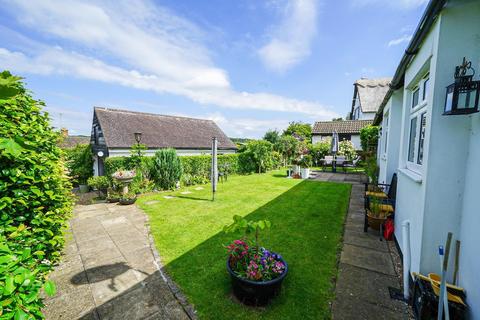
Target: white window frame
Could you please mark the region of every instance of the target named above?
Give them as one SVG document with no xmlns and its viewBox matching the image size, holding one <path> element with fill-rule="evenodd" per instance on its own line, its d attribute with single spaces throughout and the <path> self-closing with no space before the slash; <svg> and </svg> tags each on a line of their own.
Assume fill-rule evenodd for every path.
<svg viewBox="0 0 480 320">
<path fill-rule="evenodd" d="M 383 154 L 386 155 L 388 150 L 388 144 L 389 124 L 389 118 L 390 110 L 388 110 L 384 112 L 382 128 L 382 146 Z"/>
<path fill-rule="evenodd" d="M 410 95 L 409 105 L 410 113 L 408 117 L 408 133 L 406 147 L 406 167 L 410 170 L 416 172 L 417 174 L 421 174 L 425 156 L 425 140 L 423 140 L 423 147 L 422 164 L 418 164 L 419 148 L 422 125 L 422 116 L 426 114 L 429 88 L 427 86 L 427 95 L 423 95 L 425 89 L 424 85 L 426 81 L 429 81 L 429 76 L 427 73 L 410 91 Z M 416 118 L 415 138 L 411 146 L 411 124 L 413 118 Z M 416 90 L 418 90 L 418 101 L 416 105 L 413 105 L 414 98 L 413 95 Z M 409 157 L 411 148 L 413 148 L 413 158 L 411 162 Z"/>
</svg>

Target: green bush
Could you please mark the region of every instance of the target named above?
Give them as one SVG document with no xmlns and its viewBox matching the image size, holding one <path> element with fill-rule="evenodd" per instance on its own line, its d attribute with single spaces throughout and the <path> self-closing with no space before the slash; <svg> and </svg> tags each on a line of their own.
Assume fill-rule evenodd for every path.
<svg viewBox="0 0 480 320">
<path fill-rule="evenodd" d="M 92 152 L 91 145 L 78 145 L 72 148 L 65 150 L 65 154 L 66 166 L 68 170 L 68 175 L 71 177 L 72 181 L 75 185 L 80 184 L 86 184 L 88 179 L 93 176 L 93 156 Z"/>
<path fill-rule="evenodd" d="M 153 165 L 152 169 L 151 176 L 156 186 L 163 190 L 174 189 L 182 174 L 182 165 L 176 153 L 175 149 L 167 148 L 169 149 L 162 149 L 156 152 L 153 161 Z"/>
<path fill-rule="evenodd" d="M 272 154 L 273 150 L 273 145 L 269 142 L 265 140 L 254 140 L 247 143 L 245 150 L 239 155 L 239 170 L 243 173 L 259 172 L 257 173 L 265 172 L 273 168 L 273 158 Z"/>
<path fill-rule="evenodd" d="M 350 140 L 342 140 L 339 144 L 339 150 L 338 155 L 342 155 L 346 157 L 348 161 L 349 160 L 352 160 L 356 158 L 357 157 L 357 153 L 353 144 Z"/>
<path fill-rule="evenodd" d="M 111 183 L 110 184 L 110 179 L 106 176 L 97 176 L 95 177 L 90 177 L 87 182 L 88 186 L 97 190 L 105 190 L 109 188 Z"/>
<path fill-rule="evenodd" d="M 7 72 L 2 72 L 0 76 L 0 215 L 0 314 L 2 319 L 19 319 L 42 318 L 41 310 L 43 304 L 39 294 L 42 287 L 49 294 L 54 294 L 55 287 L 52 282 L 45 280 L 48 274 L 59 260 L 64 243 L 63 233 L 72 208 L 71 186 L 66 176 L 66 171 L 62 162 L 62 151 L 56 146 L 60 135 L 53 131 L 47 114 L 42 111 L 43 103 L 32 98 L 18 78 L 12 76 Z"/>
<path fill-rule="evenodd" d="M 374 126 L 370 125 L 365 127 L 360 130 L 360 134 L 361 146 L 363 151 L 372 151 L 376 150 L 377 146 L 379 130 L 379 126 Z"/>
<path fill-rule="evenodd" d="M 281 136 L 278 142 L 274 146 L 274 150 L 279 152 L 282 156 L 283 157 L 284 165 L 290 164 L 297 156 L 298 154 L 299 145 L 299 141 L 293 137 L 289 135 L 285 135 Z"/>
<path fill-rule="evenodd" d="M 331 139 L 326 139 L 312 145 L 310 148 L 309 152 L 312 157 L 313 163 L 316 165 L 320 165 L 321 161 L 321 159 L 322 159 L 326 158 L 324 157 L 330 154 L 331 146 Z"/>
</svg>

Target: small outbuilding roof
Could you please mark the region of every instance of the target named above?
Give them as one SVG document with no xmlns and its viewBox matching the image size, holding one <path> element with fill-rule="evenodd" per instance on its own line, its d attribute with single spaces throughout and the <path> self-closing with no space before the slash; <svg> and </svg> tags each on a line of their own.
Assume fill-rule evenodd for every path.
<svg viewBox="0 0 480 320">
<path fill-rule="evenodd" d="M 72 136 L 70 135 L 63 138 L 59 145 L 62 148 L 67 149 L 76 147 L 78 145 L 86 145 L 90 144 L 90 136 L 80 136 L 82 135 Z"/>
<path fill-rule="evenodd" d="M 313 127 L 312 134 L 316 134 L 329 135 L 333 132 L 351 134 L 359 134 L 361 129 L 366 126 L 371 124 L 374 122 L 371 120 L 344 120 L 342 121 L 323 121 L 315 122 Z"/>
<path fill-rule="evenodd" d="M 386 94 L 389 89 L 389 85 L 392 79 L 393 78 L 388 78 L 366 79 L 363 78 L 358 80 L 354 84 L 355 88 L 354 95 L 354 99 L 358 98 L 360 102 L 361 111 L 365 113 L 372 112 L 376 112 L 380 106 Z M 352 113 L 353 111 L 353 103 L 352 105 Z"/>
<path fill-rule="evenodd" d="M 217 137 L 219 149 L 237 149 L 236 146 L 212 120 L 207 120 L 176 116 L 163 115 L 115 109 L 95 107 L 94 112 L 97 118 L 108 148 L 129 148 L 135 143 L 134 132 L 142 132 L 142 136 L 141 143 L 146 145 L 149 148 L 165 148 L 169 147 L 179 149 L 211 149 L 212 137 Z"/>
</svg>

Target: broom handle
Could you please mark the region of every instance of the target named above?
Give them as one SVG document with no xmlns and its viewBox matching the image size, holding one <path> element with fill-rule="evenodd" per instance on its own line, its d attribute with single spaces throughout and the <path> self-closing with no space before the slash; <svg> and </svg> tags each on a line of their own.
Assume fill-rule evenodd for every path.
<svg viewBox="0 0 480 320">
<path fill-rule="evenodd" d="M 456 244 L 455 259 L 454 269 L 453 280 L 453 284 L 456 285 L 457 285 L 457 279 L 459 267 L 459 262 L 460 244 L 461 244 L 459 240 L 456 240 Z"/>
<path fill-rule="evenodd" d="M 450 248 L 452 238 L 452 234 L 450 231 L 447 236 L 447 240 L 446 244 L 445 253 L 443 261 L 442 273 L 440 291 L 439 298 L 438 315 L 437 319 L 442 320 L 443 314 L 443 310 L 445 307 L 445 319 L 449 320 L 448 299 L 446 295 L 446 271 L 447 271 Z"/>
</svg>

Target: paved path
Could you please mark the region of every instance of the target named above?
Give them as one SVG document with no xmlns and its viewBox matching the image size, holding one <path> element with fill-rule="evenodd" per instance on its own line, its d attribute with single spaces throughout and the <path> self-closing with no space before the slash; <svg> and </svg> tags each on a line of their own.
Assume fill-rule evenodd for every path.
<svg viewBox="0 0 480 320">
<path fill-rule="evenodd" d="M 110 319 L 114 320 L 127 319 L 191 319 L 173 294 L 158 266 L 158 256 L 150 241 L 148 234 L 147 219 L 144 213 L 134 205 L 124 206 L 113 204 L 97 204 L 85 206 L 76 206 L 73 218 L 70 222 L 71 229 L 67 235 L 67 246 L 61 263 L 49 277 L 56 282 L 58 291 L 55 297 L 46 299 L 45 318 L 54 320 L 63 319 Z"/>
<path fill-rule="evenodd" d="M 365 176 L 357 174 L 329 173 L 316 171 L 312 176 L 314 180 L 352 183 L 352 188 L 348 213 L 346 221 L 338 276 L 336 284 L 336 298 L 333 304 L 332 311 L 334 319 L 409 319 L 408 306 L 404 303 L 390 298 L 388 287 L 400 288 L 399 277 L 395 270 L 391 252 L 393 246 L 389 246 L 387 242 L 379 240 L 379 233 L 375 231 L 363 232 L 364 216 L 363 197 Z"/>
</svg>

